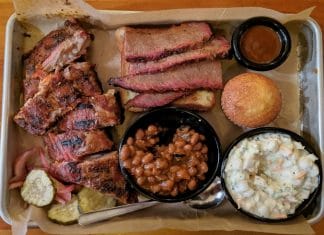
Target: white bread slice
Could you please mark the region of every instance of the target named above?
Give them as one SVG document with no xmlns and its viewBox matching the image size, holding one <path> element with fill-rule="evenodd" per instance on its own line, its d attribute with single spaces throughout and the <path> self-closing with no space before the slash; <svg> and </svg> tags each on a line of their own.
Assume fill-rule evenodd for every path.
<svg viewBox="0 0 324 235">
<path fill-rule="evenodd" d="M 198 90 L 187 96 L 183 97 L 176 100 L 169 105 L 172 106 L 194 110 L 201 111 L 207 111 L 211 109 L 214 105 L 216 103 L 214 91 L 204 90 Z M 125 60 L 123 50 L 124 52 L 124 45 L 125 27 L 120 27 L 115 31 L 115 35 L 117 42 L 118 47 L 121 55 L 121 76 L 124 76 L 128 74 L 129 63 Z M 124 105 L 138 94 L 135 92 L 120 88 L 119 90 L 122 104 Z M 146 109 L 134 107 L 128 107 L 127 110 L 133 112 L 142 112 L 146 110 Z"/>
</svg>

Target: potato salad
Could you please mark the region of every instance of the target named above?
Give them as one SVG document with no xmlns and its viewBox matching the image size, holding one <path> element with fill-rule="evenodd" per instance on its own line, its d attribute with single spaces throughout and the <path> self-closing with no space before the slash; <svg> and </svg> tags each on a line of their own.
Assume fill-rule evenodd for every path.
<svg viewBox="0 0 324 235">
<path fill-rule="evenodd" d="M 276 133 L 266 133 L 257 135 L 243 140 L 233 147 L 229 155 L 225 168 L 224 177 L 227 189 L 239 208 L 258 216 L 265 218 L 274 219 L 286 218 L 288 214 L 293 214 L 295 210 L 319 185 L 319 170 L 315 162 L 317 158 L 314 154 L 310 154 L 300 142 L 296 142 L 288 135 Z"/>
</svg>

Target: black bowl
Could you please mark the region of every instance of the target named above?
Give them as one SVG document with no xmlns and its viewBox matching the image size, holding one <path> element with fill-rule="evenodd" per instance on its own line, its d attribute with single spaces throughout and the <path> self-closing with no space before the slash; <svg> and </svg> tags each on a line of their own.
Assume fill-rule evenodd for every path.
<svg viewBox="0 0 324 235">
<path fill-rule="evenodd" d="M 163 202 L 178 202 L 187 200 L 196 196 L 207 188 L 213 181 L 217 173 L 219 173 L 221 164 L 221 146 L 218 137 L 213 128 L 204 118 L 192 112 L 176 108 L 168 107 L 166 108 L 156 109 L 148 112 L 139 117 L 126 131 L 119 146 L 119 152 L 130 136 L 134 137 L 136 132 L 140 128 L 145 128 L 152 124 L 156 124 L 162 127 L 166 127 L 170 130 L 170 134 L 182 125 L 188 125 L 196 131 L 202 134 L 206 137 L 205 143 L 208 148 L 208 171 L 205 176 L 206 176 L 205 180 L 199 182 L 197 188 L 192 191 L 187 190 L 186 192 L 177 195 L 176 197 L 159 195 L 144 189 L 138 185 L 131 174 L 123 166 L 122 161 L 119 157 L 119 161 L 122 173 L 128 182 L 140 193 L 149 198 Z"/>
<path fill-rule="evenodd" d="M 320 192 L 322 176 L 322 170 L 321 163 L 320 159 L 311 146 L 304 138 L 297 134 L 288 130 L 280 128 L 270 127 L 264 127 L 262 128 L 257 128 L 242 134 L 231 143 L 226 150 L 224 156 L 221 168 L 221 176 L 222 186 L 226 193 L 227 198 L 236 209 L 246 215 L 252 218 L 265 222 L 281 222 L 285 221 L 290 220 L 302 214 L 310 205 L 316 198 L 317 194 Z M 305 148 L 308 152 L 314 154 L 318 158 L 315 162 L 319 169 L 319 184 L 317 188 L 310 195 L 308 199 L 306 199 L 296 208 L 295 213 L 287 215 L 287 218 L 279 219 L 274 219 L 261 217 L 240 208 L 239 209 L 237 204 L 232 197 L 226 186 L 225 179 L 224 180 L 225 169 L 226 163 L 230 152 L 234 146 L 244 139 L 255 136 L 260 134 L 264 134 L 267 133 L 272 133 L 285 134 L 290 136 L 294 140 L 301 143 Z"/>
<path fill-rule="evenodd" d="M 232 36 L 232 42 L 231 40 L 232 48 L 233 52 L 236 59 L 240 64 L 250 69 L 258 71 L 265 71 L 273 69 L 281 65 L 287 58 L 291 49 L 291 41 L 289 33 L 285 27 L 279 22 L 271 18 L 265 17 L 255 17 L 249 19 L 238 26 L 235 30 Z M 272 61 L 268 63 L 262 64 L 256 63 L 251 61 L 245 57 L 241 51 L 240 44 L 241 38 L 246 31 L 250 28 L 258 25 L 265 26 L 269 27 L 275 31 L 278 35 L 280 39 L 282 47 L 280 52 L 278 56 Z"/>
</svg>

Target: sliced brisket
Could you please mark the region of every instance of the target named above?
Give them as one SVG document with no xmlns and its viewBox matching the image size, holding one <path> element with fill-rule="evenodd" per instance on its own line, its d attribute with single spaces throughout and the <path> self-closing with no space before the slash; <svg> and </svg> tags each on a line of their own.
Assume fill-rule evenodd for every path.
<svg viewBox="0 0 324 235">
<path fill-rule="evenodd" d="M 120 120 L 120 108 L 116 99 L 115 94 L 116 93 L 114 89 L 109 89 L 105 94 L 83 99 L 83 100 L 76 108 L 76 109 L 70 112 L 59 122 L 58 127 L 61 130 L 89 130 L 112 126 L 119 124 Z"/>
<path fill-rule="evenodd" d="M 101 192 L 102 193 L 116 197 L 123 204 L 137 202 L 137 194 L 129 186 L 126 182 L 120 171 L 118 160 L 118 155 L 116 151 L 104 155 L 98 158 L 91 159 L 80 162 L 56 162 L 52 164 L 49 169 L 50 173 L 55 177 L 60 180 L 69 183 L 73 183 L 81 185 Z"/>
<path fill-rule="evenodd" d="M 212 90 L 222 88 L 222 74 L 221 65 L 219 61 L 203 61 L 193 64 L 186 64 L 164 72 L 154 74 L 134 75 L 130 75 L 122 77 L 114 78 L 109 79 L 109 84 L 131 90 L 137 92 L 156 92 L 161 93 L 167 91 L 184 91 L 200 89 L 200 88 Z"/>
<path fill-rule="evenodd" d="M 51 132 L 44 136 L 44 141 L 51 157 L 57 161 L 76 161 L 81 159 L 85 156 L 107 150 L 111 150 L 113 143 L 102 130 L 93 130 L 91 131 L 69 131 L 59 134 Z"/>
<path fill-rule="evenodd" d="M 145 108 L 149 108 L 158 107 L 166 105 L 179 98 L 188 94 L 188 92 L 179 91 L 175 92 L 171 91 L 172 92 L 160 93 L 142 93 L 136 96 L 132 99 L 127 102 L 126 106 L 128 107 Z"/>
<path fill-rule="evenodd" d="M 189 49 L 195 48 L 211 38 L 212 32 L 208 23 L 200 22 L 193 22 L 191 23 L 183 23 L 179 25 L 174 25 L 170 27 L 156 28 L 136 28 L 124 27 L 117 30 L 123 31 L 124 45 L 124 51 L 126 60 L 130 62 L 139 61 L 157 60 L 172 54 L 182 52 Z"/>
<path fill-rule="evenodd" d="M 37 91 L 38 83 L 41 78 L 36 70 L 41 70 L 46 73 L 59 69 L 75 60 L 86 53 L 86 49 L 90 46 L 91 39 L 90 35 L 74 20 L 67 20 L 63 28 L 51 32 L 42 39 L 37 44 L 29 54 L 25 61 L 24 60 L 25 70 L 24 93 L 25 101 L 33 96 Z"/>
<path fill-rule="evenodd" d="M 174 54 L 160 60 L 144 62 L 132 63 L 129 64 L 128 73 L 132 75 L 139 74 L 154 73 L 166 70 L 174 66 L 190 62 L 198 61 L 206 59 L 224 58 L 228 54 L 230 47 L 230 43 L 223 37 L 217 37 L 212 39 L 208 42 L 202 47 L 197 49 L 190 50 L 183 53 L 178 54 Z"/>
</svg>

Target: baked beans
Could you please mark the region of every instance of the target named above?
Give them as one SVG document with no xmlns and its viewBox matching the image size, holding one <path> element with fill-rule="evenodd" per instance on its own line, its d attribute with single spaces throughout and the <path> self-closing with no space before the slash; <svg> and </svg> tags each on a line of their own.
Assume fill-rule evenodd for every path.
<svg viewBox="0 0 324 235">
<path fill-rule="evenodd" d="M 167 196 L 175 196 L 188 190 L 193 190 L 197 188 L 198 182 L 205 179 L 205 175 L 208 170 L 207 159 L 208 161 L 208 148 L 204 143 L 206 137 L 188 126 L 182 126 L 177 128 L 171 142 L 164 145 L 159 145 L 159 135 L 167 130 L 156 125 L 150 125 L 145 129 L 138 129 L 133 137 L 129 137 L 126 142 L 122 147 L 120 151 L 120 157 L 123 167 L 127 169 L 136 180 L 137 184 L 143 188 L 154 193 Z"/>
</svg>

